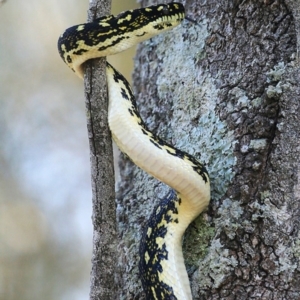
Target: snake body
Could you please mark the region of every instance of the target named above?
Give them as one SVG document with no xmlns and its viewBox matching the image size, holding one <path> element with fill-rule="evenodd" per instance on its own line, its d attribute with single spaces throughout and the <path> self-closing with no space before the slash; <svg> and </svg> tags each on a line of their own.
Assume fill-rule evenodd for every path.
<svg viewBox="0 0 300 300">
<path fill-rule="evenodd" d="M 143 288 L 148 299 L 174 299 L 183 300 L 192 299 L 191 291 L 182 253 L 182 237 L 186 228 L 203 210 L 208 205 L 210 197 L 210 190 L 209 177 L 206 168 L 192 156 L 170 145 L 148 130 L 137 109 L 135 100 L 130 85 L 120 73 L 107 63 L 106 71 L 109 97 L 108 120 L 113 139 L 121 150 L 128 155 L 136 165 L 174 189 L 169 196 L 156 206 L 143 233 L 140 248 L 140 261 L 139 266 Z M 83 69 L 82 64 L 87 60 L 120 52 L 142 41 L 178 25 L 184 18 L 184 7 L 179 3 L 163 4 L 125 12 L 115 17 L 111 15 L 100 18 L 91 23 L 76 25 L 66 30 L 60 37 L 58 43 L 59 52 L 63 60 L 79 77 L 83 78 Z"/>
</svg>

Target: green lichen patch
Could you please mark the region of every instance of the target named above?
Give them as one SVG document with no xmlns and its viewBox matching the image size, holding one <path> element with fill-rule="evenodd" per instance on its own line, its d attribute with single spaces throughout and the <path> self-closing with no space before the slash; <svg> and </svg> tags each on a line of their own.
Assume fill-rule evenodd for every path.
<svg viewBox="0 0 300 300">
<path fill-rule="evenodd" d="M 189 273 L 196 269 L 195 268 L 199 266 L 199 259 L 203 259 L 207 253 L 207 250 L 210 242 L 215 233 L 214 227 L 209 226 L 209 224 L 205 218 L 205 215 L 202 214 L 190 225 L 188 230 L 184 237 L 183 246 L 183 250 L 185 261 L 186 266 Z"/>
</svg>

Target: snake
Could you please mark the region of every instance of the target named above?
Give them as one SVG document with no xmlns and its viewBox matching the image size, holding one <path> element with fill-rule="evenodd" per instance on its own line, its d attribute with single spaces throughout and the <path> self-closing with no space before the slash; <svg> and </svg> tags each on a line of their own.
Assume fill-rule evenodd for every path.
<svg viewBox="0 0 300 300">
<path fill-rule="evenodd" d="M 142 119 L 137 108 L 136 101 L 129 83 L 111 64 L 106 63 L 106 74 L 108 90 L 108 123 L 113 139 L 120 149 L 140 168 L 172 188 L 170 193 L 156 205 L 143 231 L 139 251 L 139 269 L 142 285 L 147 299 L 160 300 L 165 299 L 176 300 L 192 300 L 192 294 L 182 252 L 182 243 L 184 232 L 191 222 L 208 206 L 210 199 L 210 180 L 206 167 L 193 156 L 176 148 L 149 130 L 146 124 Z M 162 4 L 126 11 L 116 16 L 110 15 L 101 17 L 89 23 L 85 23 L 69 27 L 58 39 L 58 50 L 63 61 L 82 79 L 84 75 L 84 63 L 88 60 L 95 58 L 116 54 L 158 34 L 170 30 L 181 23 L 185 18 L 185 9 L 181 3 L 173 2 L 166 4 Z"/>
</svg>

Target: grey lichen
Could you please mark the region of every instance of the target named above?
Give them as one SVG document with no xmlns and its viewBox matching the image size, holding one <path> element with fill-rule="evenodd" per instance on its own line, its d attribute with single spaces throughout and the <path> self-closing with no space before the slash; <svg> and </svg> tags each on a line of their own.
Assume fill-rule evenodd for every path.
<svg viewBox="0 0 300 300">
<path fill-rule="evenodd" d="M 250 141 L 249 148 L 254 150 L 258 152 L 264 150 L 267 146 L 267 139 L 261 138 L 263 139 L 255 139 Z"/>
<path fill-rule="evenodd" d="M 245 90 L 242 89 L 237 87 L 234 87 L 233 89 L 229 91 L 228 99 L 229 97 L 230 101 L 228 101 L 226 108 L 227 113 L 233 113 L 241 111 L 247 112 L 249 107 L 251 107 L 251 101 L 247 95 Z"/>
<path fill-rule="evenodd" d="M 267 74 L 268 78 L 268 82 L 275 81 L 277 82 L 281 80 L 283 74 L 285 73 L 286 69 L 284 62 L 279 62 L 278 64 L 274 66 L 274 68 L 270 70 Z"/>
<path fill-rule="evenodd" d="M 266 91 L 269 98 L 273 98 L 281 94 L 282 94 L 281 82 L 280 84 L 280 81 L 276 86 L 270 85 L 269 85 Z"/>
<path fill-rule="evenodd" d="M 300 234 L 298 234 L 298 236 L 294 243 L 293 247 L 292 248 L 293 253 L 299 260 L 300 258 Z"/>
<path fill-rule="evenodd" d="M 238 263 L 237 258 L 229 254 L 229 250 L 224 247 L 219 239 L 214 239 L 211 244 L 208 253 L 204 259 L 200 262 L 198 271 L 193 275 L 192 279 L 194 291 L 194 295 L 200 294 L 208 288 L 218 288 L 223 281 L 232 274 L 232 271 L 236 268 Z M 241 217 L 245 214 L 244 208 L 239 201 L 234 201 L 228 198 L 223 200 L 218 210 L 218 217 L 214 220 L 216 237 L 221 229 L 231 241 L 237 237 L 239 229 L 246 228 L 247 232 L 253 232 L 254 230 L 253 225 L 247 220 L 241 221 Z M 246 243 L 243 245 L 245 253 L 254 257 L 253 248 Z"/>
<path fill-rule="evenodd" d="M 279 207 L 275 206 L 271 201 L 270 196 L 271 196 L 269 191 L 265 191 L 261 193 L 261 197 L 262 205 L 256 202 L 251 205 L 259 212 L 257 214 L 253 214 L 252 219 L 254 222 L 260 219 L 269 220 L 273 225 L 274 223 L 274 228 L 279 228 L 288 235 L 292 232 L 293 228 L 293 224 L 291 222 L 292 217 L 290 212 L 286 205 Z M 263 233 L 266 244 L 270 244 L 274 249 L 274 253 L 278 259 L 273 258 L 274 267 L 273 274 L 278 275 L 284 273 L 284 277 L 290 280 L 293 278 L 289 278 L 289 274 L 293 274 L 293 272 L 298 266 L 294 258 L 300 255 L 299 246 L 300 243 L 294 242 L 294 247 L 286 247 L 286 245 L 279 240 L 277 236 L 273 236 L 271 232 L 266 231 Z"/>
<path fill-rule="evenodd" d="M 258 204 L 260 203 L 256 202 L 251 205 L 257 209 L 255 210 L 260 212 L 259 217 L 264 218 L 268 218 L 274 220 L 278 226 L 280 226 L 284 224 L 289 220 L 291 216 L 290 213 L 285 205 L 278 207 L 273 204 L 270 199 L 270 195 L 269 191 L 265 191 L 260 193 L 263 204 Z"/>
<path fill-rule="evenodd" d="M 267 73 L 267 82 L 271 84 L 266 89 L 267 96 L 270 98 L 278 97 L 283 92 L 282 88 L 282 84 L 281 79 L 283 75 L 286 71 L 286 67 L 284 63 L 285 62 L 279 62 L 275 67 L 268 72 Z"/>
<path fill-rule="evenodd" d="M 223 247 L 219 239 L 214 239 L 211 245 L 211 250 L 203 262 L 201 262 L 198 270 L 194 277 L 198 277 L 202 287 L 212 288 L 210 287 L 218 288 L 223 281 L 226 276 L 231 270 L 237 266 L 238 262 L 235 258 L 230 255 L 228 250 Z M 193 294 L 197 294 L 198 287 L 194 289 Z M 210 266 L 209 270 L 207 269 L 206 265 Z"/>
<path fill-rule="evenodd" d="M 220 207 L 219 211 L 220 217 L 215 219 L 215 223 L 217 228 L 222 228 L 222 229 L 230 239 L 234 239 L 235 238 L 237 229 L 241 227 L 242 225 L 240 222 L 240 216 L 242 216 L 244 211 L 239 202 L 237 201 L 233 201 L 229 199 L 225 199 Z"/>
</svg>

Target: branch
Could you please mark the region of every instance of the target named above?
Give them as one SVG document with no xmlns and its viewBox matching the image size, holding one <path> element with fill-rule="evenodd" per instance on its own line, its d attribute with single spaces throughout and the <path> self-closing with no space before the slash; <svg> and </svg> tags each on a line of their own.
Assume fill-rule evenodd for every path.
<svg viewBox="0 0 300 300">
<path fill-rule="evenodd" d="M 107 119 L 107 112 L 108 108 L 106 78 L 106 60 L 103 58 L 94 60 L 86 64 L 85 77 L 85 91 L 87 115 L 87 125 L 90 148 L 93 208 L 92 216 L 94 229 L 93 234 L 93 248 L 90 297 L 91 300 L 106 300 L 115 299 L 115 293 L 116 291 L 114 278 L 115 274 L 116 250 L 116 227 L 115 194 L 112 141 Z M 88 15 L 88 23 L 96 18 L 110 13 L 111 4 L 111 0 L 91 0 Z"/>
</svg>

